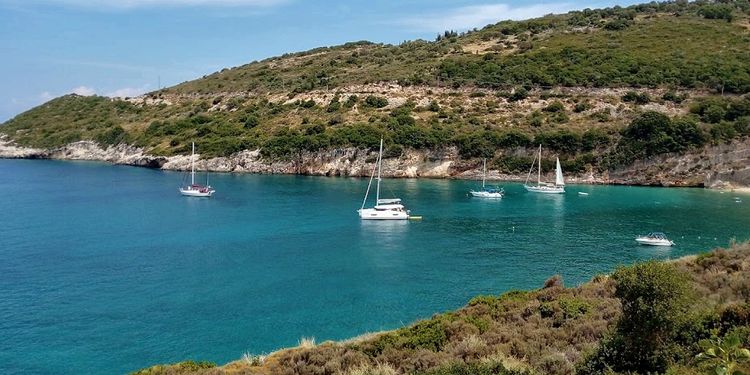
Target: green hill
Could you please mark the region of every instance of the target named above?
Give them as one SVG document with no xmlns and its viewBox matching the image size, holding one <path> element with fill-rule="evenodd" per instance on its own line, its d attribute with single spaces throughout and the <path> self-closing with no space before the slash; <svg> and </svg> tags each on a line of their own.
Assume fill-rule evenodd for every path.
<svg viewBox="0 0 750 375">
<path fill-rule="evenodd" d="M 224 156 L 246 149 L 258 149 L 269 159 L 297 159 L 305 152 L 344 147 L 374 148 L 381 135 L 386 137 L 389 158 L 399 156 L 405 148 L 436 149 L 456 146 L 463 158 L 488 157 L 503 172 L 525 171 L 531 160 L 513 151 L 539 143 L 562 156 L 566 170 L 608 169 L 659 153 L 680 152 L 709 143 L 727 142 L 750 133 L 750 2 L 744 0 L 724 2 L 670 2 L 580 11 L 523 21 L 505 21 L 465 33 L 445 32 L 432 41 L 410 41 L 396 46 L 359 42 L 281 56 L 229 69 L 139 97 L 125 100 L 70 95 L 58 98 L 21 114 L 1 125 L 0 130 L 20 145 L 51 148 L 79 140 L 94 140 L 103 145 L 126 143 L 139 146 L 156 155 L 187 153 L 190 142 L 195 140 L 203 157 Z"/>
</svg>

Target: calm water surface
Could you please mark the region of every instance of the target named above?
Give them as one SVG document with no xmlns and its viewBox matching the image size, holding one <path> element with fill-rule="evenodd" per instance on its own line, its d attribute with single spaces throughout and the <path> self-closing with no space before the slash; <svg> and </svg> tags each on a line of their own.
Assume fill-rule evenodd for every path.
<svg viewBox="0 0 750 375">
<path fill-rule="evenodd" d="M 245 352 L 260 353 L 295 344 L 301 336 L 314 336 L 318 341 L 346 338 L 369 331 L 388 329 L 465 304 L 473 295 L 505 292 L 512 288 L 537 288 L 551 274 L 562 274 L 567 285 L 575 285 L 621 264 L 652 258 L 674 258 L 750 238 L 750 195 L 737 204 L 733 194 L 702 190 L 570 185 L 566 196 L 529 195 L 517 184 L 504 184 L 508 196 L 499 202 L 467 198 L 466 191 L 477 184 L 470 181 L 418 180 L 385 180 L 384 197 L 394 193 L 404 199 L 415 214 L 425 216 L 422 222 L 361 222 L 356 215 L 368 180 L 290 176 L 212 175 L 212 184 L 219 190 L 213 199 L 192 199 L 179 196 L 177 189 L 183 174 L 84 162 L 0 160 L 0 213 L 0 373 L 122 373 L 153 364 L 196 358 L 222 363 L 238 358 Z M 633 240 L 635 234 L 664 230 L 678 245 L 672 248 L 639 247 Z"/>
</svg>

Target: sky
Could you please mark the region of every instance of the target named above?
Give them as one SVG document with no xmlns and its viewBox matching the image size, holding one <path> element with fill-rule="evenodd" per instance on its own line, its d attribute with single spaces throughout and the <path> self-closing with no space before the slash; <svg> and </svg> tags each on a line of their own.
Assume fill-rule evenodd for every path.
<svg viewBox="0 0 750 375">
<path fill-rule="evenodd" d="M 83 95 L 132 96 L 198 78 L 216 71 L 277 55 L 360 40 L 396 44 L 406 40 L 421 39 L 433 40 L 438 33 L 448 29 L 462 31 L 508 19 L 523 19 L 578 9 L 635 4 L 634 0 L 556 0 L 538 1 L 504 0 L 332 0 L 324 1 L 302 0 L 0 0 L 0 123 L 55 97 L 70 93 Z"/>
</svg>

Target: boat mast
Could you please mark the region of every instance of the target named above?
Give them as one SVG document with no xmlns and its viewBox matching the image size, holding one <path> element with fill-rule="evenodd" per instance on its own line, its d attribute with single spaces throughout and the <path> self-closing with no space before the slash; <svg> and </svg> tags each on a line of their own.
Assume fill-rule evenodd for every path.
<svg viewBox="0 0 750 375">
<path fill-rule="evenodd" d="M 195 144 L 196 143 L 192 142 L 192 146 L 191 163 L 191 185 L 194 185 L 195 183 L 195 177 L 194 160 L 195 148 Z"/>
<path fill-rule="evenodd" d="M 483 161 L 483 167 L 482 184 L 482 188 L 486 187 L 485 186 L 486 172 L 486 158 L 484 158 Z"/>
<path fill-rule="evenodd" d="M 527 177 L 524 183 L 525 186 L 528 185 L 528 182 L 530 178 L 531 174 L 533 171 L 534 164 L 536 163 L 536 158 L 537 156 L 535 155 L 531 166 L 529 171 L 527 175 Z"/>
<path fill-rule="evenodd" d="M 539 157 L 538 155 L 539 160 L 538 177 L 538 186 L 541 185 L 541 154 L 542 146 L 540 143 L 539 148 Z"/>
<path fill-rule="evenodd" d="M 377 177 L 376 198 L 376 205 L 378 204 L 379 198 L 380 187 L 381 177 L 382 155 L 383 149 L 383 138 L 381 138 L 378 158 L 377 173 Z"/>
</svg>

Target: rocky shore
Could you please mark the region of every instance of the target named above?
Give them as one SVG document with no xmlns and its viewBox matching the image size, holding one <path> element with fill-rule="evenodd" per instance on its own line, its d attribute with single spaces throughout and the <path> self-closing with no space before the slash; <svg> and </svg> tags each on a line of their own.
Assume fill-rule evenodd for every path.
<svg viewBox="0 0 750 375">
<path fill-rule="evenodd" d="M 726 144 L 710 146 L 684 154 L 667 154 L 637 162 L 625 168 L 601 173 L 591 172 L 575 174 L 566 173 L 566 180 L 572 183 L 696 187 L 727 189 L 750 187 L 750 141 L 744 140 Z M 245 150 L 230 156 L 196 160 L 196 169 L 203 171 L 242 173 L 367 177 L 371 174 L 377 153 L 355 148 L 341 148 L 318 152 L 305 152 L 290 160 L 268 160 L 262 157 L 260 150 Z M 165 156 L 150 155 L 141 148 L 123 144 L 104 148 L 92 141 L 79 141 L 54 149 L 27 148 L 15 144 L 5 136 L 0 136 L 0 158 L 79 160 L 87 160 L 167 170 L 187 170 L 191 167 L 189 155 Z M 384 159 L 383 172 L 384 177 L 409 178 L 440 178 L 475 179 L 481 175 L 481 161 L 461 159 L 455 147 L 439 150 L 407 150 L 400 157 Z M 514 181 L 524 181 L 527 175 L 501 173 L 496 170 L 489 170 L 487 178 L 491 180 Z"/>
</svg>

